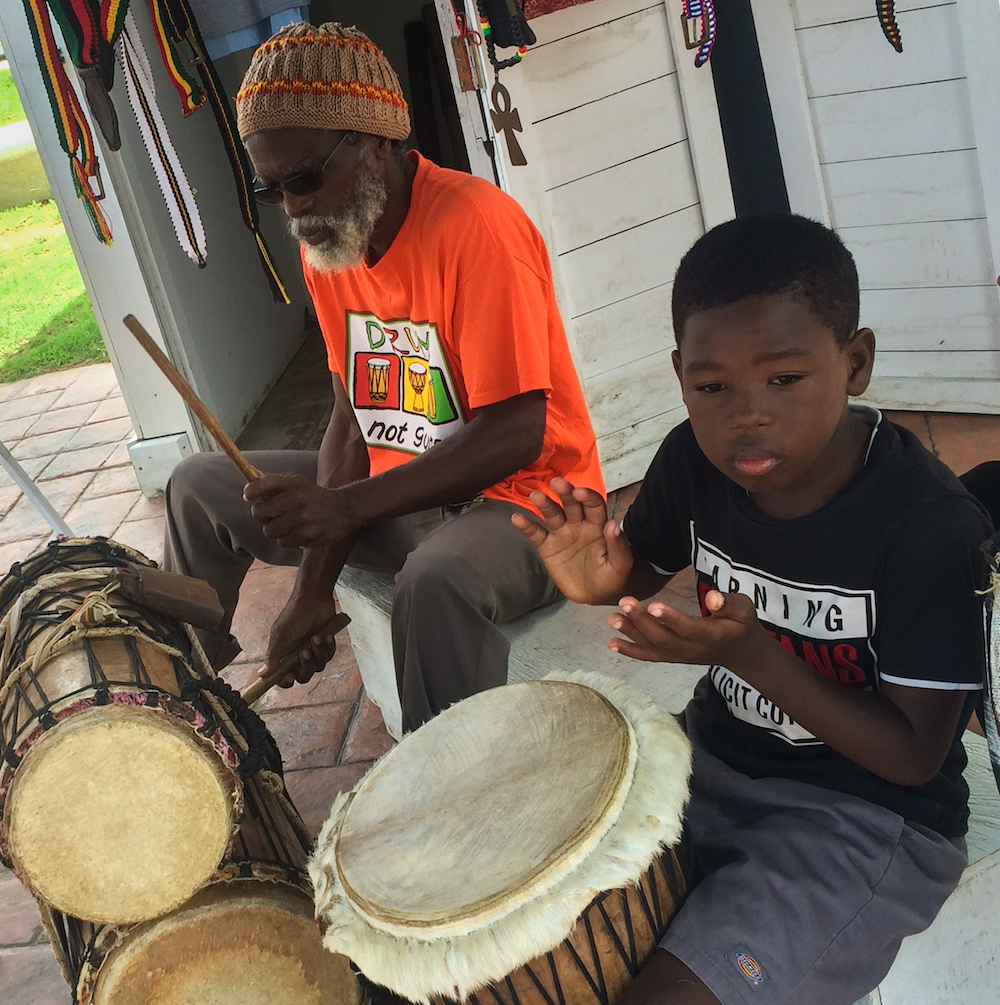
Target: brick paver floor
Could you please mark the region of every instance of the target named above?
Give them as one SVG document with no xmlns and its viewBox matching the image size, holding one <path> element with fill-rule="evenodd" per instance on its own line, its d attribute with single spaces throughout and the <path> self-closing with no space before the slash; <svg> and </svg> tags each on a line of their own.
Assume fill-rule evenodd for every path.
<svg viewBox="0 0 1000 1005">
<path fill-rule="evenodd" d="M 49 375 L 0 387 L 0 437 L 77 534 L 106 534 L 160 561 L 162 555 L 163 502 L 142 497 L 125 446 L 133 431 L 110 363 Z M 259 709 L 282 750 L 289 791 L 314 834 L 325 819 L 334 796 L 353 785 L 392 744 L 378 710 L 365 695 L 347 632 L 332 663 L 307 685 L 267 693 Z M 0 867 L 0 1002 L 16 1005 L 66 1005 L 71 998 L 42 931 L 35 903 L 12 874 Z M 311 339 L 240 440 L 242 447 L 316 447 L 329 414 L 329 382 L 322 370 L 322 347 Z M 244 652 L 223 674 L 237 688 L 245 687 L 254 677 L 265 650 L 268 628 L 290 592 L 295 570 L 254 564 L 245 581 L 233 627 Z M 890 417 L 914 430 L 928 447 L 959 473 L 986 459 L 1000 459 L 1000 417 L 927 413 L 890 413 Z M 52 535 L 7 475 L 0 470 L 0 571 L 26 557 Z M 614 508 L 619 518 L 634 497 L 637 485 L 615 494 Z"/>
<path fill-rule="evenodd" d="M 110 363 L 0 386 L 0 438 L 33 478 L 76 534 L 103 534 L 130 545 L 157 561 L 162 560 L 163 502 L 142 497 L 126 450 L 132 427 Z M 336 794 L 353 786 L 392 743 L 377 708 L 365 696 L 348 636 L 344 635 L 334 660 L 311 683 L 287 690 L 274 689 L 261 700 L 260 710 L 282 751 L 289 791 L 313 834 L 318 831 Z M 0 1002 L 15 1005 L 67 1005 L 71 997 L 40 925 L 36 904 L 12 874 L 0 866 Z M 254 565 L 246 578 L 232 629 L 244 647 L 239 659 L 225 671 L 224 677 L 239 689 L 253 681 L 265 651 L 269 626 L 290 592 L 295 570 Z M 244 447 L 315 446 L 328 417 L 329 378 L 305 383 L 290 405 L 269 402 L 273 425 L 268 431 L 259 417 L 249 430 Z M 51 531 L 4 472 L 0 471 L 0 573 L 50 539 Z M 303 365 L 301 357 L 289 369 L 296 379 Z"/>
</svg>

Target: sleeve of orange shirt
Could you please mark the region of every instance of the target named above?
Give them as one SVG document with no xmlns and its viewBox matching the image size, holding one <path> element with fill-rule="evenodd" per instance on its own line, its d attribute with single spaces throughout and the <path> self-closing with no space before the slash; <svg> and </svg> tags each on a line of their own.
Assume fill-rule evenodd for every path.
<svg viewBox="0 0 1000 1005">
<path fill-rule="evenodd" d="M 515 200 L 495 189 L 488 200 L 465 199 L 462 225 L 455 228 L 455 280 L 452 340 L 472 409 L 476 409 L 533 390 L 551 391 L 550 343 L 553 336 L 565 339 L 554 296 L 551 272 L 543 240 Z"/>
</svg>

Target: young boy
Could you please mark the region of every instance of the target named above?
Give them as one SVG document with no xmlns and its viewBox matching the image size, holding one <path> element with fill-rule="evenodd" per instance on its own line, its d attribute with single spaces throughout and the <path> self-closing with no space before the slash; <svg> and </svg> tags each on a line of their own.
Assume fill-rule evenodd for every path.
<svg viewBox="0 0 1000 1005">
<path fill-rule="evenodd" d="M 987 515 L 952 474 L 910 435 L 870 407 L 847 404 L 868 387 L 874 356 L 873 331 L 858 328 L 859 288 L 853 258 L 832 231 L 798 216 L 740 218 L 715 228 L 692 247 L 679 266 L 673 291 L 674 365 L 690 417 L 663 442 L 621 527 L 608 522 L 604 500 L 559 478 L 551 483 L 563 506 L 533 493 L 548 529 L 514 516 L 563 592 L 578 603 L 621 603 L 608 623 L 623 634 L 608 647 L 634 659 L 711 665 L 683 716 L 696 755 L 687 823 L 704 877 L 678 913 L 653 959 L 630 988 L 627 1003 L 852 1005 L 887 973 L 903 937 L 928 926 L 963 872 L 968 811 L 961 737 L 984 673 L 981 544 L 991 531 Z M 702 618 L 687 616 L 662 603 L 639 604 L 690 562 L 696 569 Z"/>
</svg>

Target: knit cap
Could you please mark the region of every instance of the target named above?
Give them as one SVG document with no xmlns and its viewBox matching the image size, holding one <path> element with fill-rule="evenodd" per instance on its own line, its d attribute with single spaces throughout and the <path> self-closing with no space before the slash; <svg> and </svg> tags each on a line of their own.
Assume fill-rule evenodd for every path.
<svg viewBox="0 0 1000 1005">
<path fill-rule="evenodd" d="M 236 98 L 238 131 L 242 139 L 265 130 L 295 127 L 335 130 L 351 130 L 403 141 L 411 133 L 408 109 L 397 76 L 382 51 L 359 29 L 331 22 L 316 27 L 305 22 L 286 26 L 256 50 Z"/>
</svg>

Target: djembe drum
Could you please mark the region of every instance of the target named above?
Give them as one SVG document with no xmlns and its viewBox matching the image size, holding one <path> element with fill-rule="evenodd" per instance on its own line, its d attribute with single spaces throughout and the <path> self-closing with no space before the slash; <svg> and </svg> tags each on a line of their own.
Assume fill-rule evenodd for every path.
<svg viewBox="0 0 1000 1005">
<path fill-rule="evenodd" d="M 305 866 L 310 842 L 302 821 L 289 800 L 279 777 L 265 770 L 245 782 L 245 817 L 231 854 L 208 884 L 182 906 L 157 919 L 130 926 L 104 926 L 81 921 L 39 904 L 58 961 L 79 1005 L 358 1005 L 360 989 L 347 959 L 324 950 L 313 916 L 311 889 Z"/>
<path fill-rule="evenodd" d="M 111 924 L 143 921 L 178 907 L 211 877 L 233 840 L 242 806 L 242 778 L 257 770 L 268 739 L 262 723 L 211 671 L 193 632 L 184 624 L 126 601 L 117 588 L 122 567 L 153 564 L 137 552 L 105 539 L 75 539 L 52 543 L 13 568 L 0 585 L 2 656 L 0 683 L 0 855 L 32 891 L 65 914 Z"/>
<path fill-rule="evenodd" d="M 691 757 L 689 744 L 673 717 L 621 681 L 583 673 L 510 685 L 483 692 L 453 706 L 407 737 L 375 766 L 352 792 L 337 798 L 309 865 L 327 948 L 350 957 L 368 982 L 371 1001 L 402 999 L 424 1003 L 458 1000 L 504 1005 L 614 1005 L 653 951 L 685 894 L 689 868 L 681 835 Z"/>
</svg>

